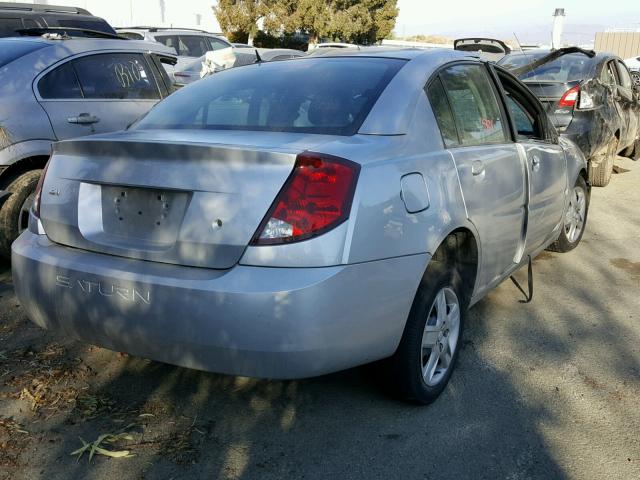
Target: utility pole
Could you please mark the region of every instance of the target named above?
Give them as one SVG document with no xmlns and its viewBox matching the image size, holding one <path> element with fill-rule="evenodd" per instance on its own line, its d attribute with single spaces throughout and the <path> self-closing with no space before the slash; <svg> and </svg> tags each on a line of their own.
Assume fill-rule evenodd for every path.
<svg viewBox="0 0 640 480">
<path fill-rule="evenodd" d="M 565 8 L 556 8 L 553 17 L 552 43 L 552 49 L 558 49 L 562 47 L 562 40 L 563 30 L 565 18 Z"/>
</svg>

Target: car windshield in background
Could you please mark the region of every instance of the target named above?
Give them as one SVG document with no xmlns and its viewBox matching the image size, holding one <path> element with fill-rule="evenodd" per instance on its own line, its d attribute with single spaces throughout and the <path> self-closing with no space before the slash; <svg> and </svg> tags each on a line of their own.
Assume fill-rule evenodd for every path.
<svg viewBox="0 0 640 480">
<path fill-rule="evenodd" d="M 204 56 L 207 51 L 214 50 L 214 46 L 208 37 L 200 35 L 155 35 L 155 40 L 170 48 L 174 48 L 179 56 L 196 57 Z"/>
<path fill-rule="evenodd" d="M 318 58 L 259 64 L 224 71 L 177 92 L 161 103 L 135 125 L 135 129 L 202 129 L 295 132 L 343 135 L 355 134 L 382 92 L 390 81 L 406 62 L 398 59 L 355 57 L 335 58 L 319 57 Z"/>
<path fill-rule="evenodd" d="M 0 40 L 0 68 L 19 58 L 40 49 L 49 46 L 43 42 L 30 42 L 6 40 Z"/>
<path fill-rule="evenodd" d="M 588 77 L 591 69 L 592 59 L 585 55 L 580 53 L 574 53 L 565 55 L 520 75 L 520 79 L 526 81 L 553 82 L 558 82 L 565 83 L 569 82 L 580 81 Z M 542 54 L 525 54 L 509 55 L 499 62 L 502 67 L 511 70 L 533 63 L 549 53 Z"/>
</svg>

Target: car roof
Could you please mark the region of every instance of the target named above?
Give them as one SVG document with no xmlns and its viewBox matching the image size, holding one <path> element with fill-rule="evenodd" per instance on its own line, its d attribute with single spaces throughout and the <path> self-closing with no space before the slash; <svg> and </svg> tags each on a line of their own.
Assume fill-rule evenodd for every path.
<svg viewBox="0 0 640 480">
<path fill-rule="evenodd" d="M 53 46 L 64 46 L 66 51 L 71 55 L 88 51 L 103 50 L 118 50 L 147 51 L 175 56 L 174 50 L 159 43 L 155 43 L 137 40 L 100 39 L 75 37 L 59 40 L 48 39 L 41 36 L 39 37 L 10 37 L 0 38 L 0 50 L 5 42 L 13 42 L 38 43 Z"/>
<path fill-rule="evenodd" d="M 395 58 L 395 59 L 412 60 L 420 58 L 435 61 L 439 58 L 447 58 L 449 62 L 456 58 L 463 59 L 472 58 L 478 60 L 478 55 L 468 52 L 464 52 L 443 48 L 428 49 L 388 47 L 376 46 L 370 47 L 360 47 L 360 49 L 334 49 L 317 56 L 323 58 L 351 56 L 356 57 Z M 316 55 L 311 54 L 303 58 L 312 58 Z"/>
<path fill-rule="evenodd" d="M 147 33 L 154 35 L 159 34 L 165 35 L 166 34 L 195 35 L 220 36 L 221 35 L 201 30 L 184 28 L 185 29 L 177 28 L 146 27 L 119 27 L 115 29 L 118 32 L 124 32 Z"/>
</svg>

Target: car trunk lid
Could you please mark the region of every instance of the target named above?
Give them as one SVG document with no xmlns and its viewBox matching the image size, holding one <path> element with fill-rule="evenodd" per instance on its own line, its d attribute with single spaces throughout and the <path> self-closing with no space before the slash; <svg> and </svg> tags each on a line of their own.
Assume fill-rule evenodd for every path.
<svg viewBox="0 0 640 480">
<path fill-rule="evenodd" d="M 553 121 L 555 126 L 559 128 L 566 128 L 571 122 L 574 108 L 560 106 L 559 103 L 564 94 L 571 89 L 580 84 L 579 81 L 564 82 L 544 81 L 533 81 L 525 80 L 524 82 L 535 95 L 536 95 L 543 105 L 547 113 Z"/>
<path fill-rule="evenodd" d="M 229 268 L 237 263 L 269 208 L 294 167 L 297 154 L 318 145 L 322 140 L 309 135 L 289 134 L 256 134 L 248 146 L 246 133 L 224 136 L 209 133 L 206 143 L 166 141 L 173 136 L 196 139 L 198 133 L 164 131 L 165 135 L 140 133 L 98 137 L 58 143 L 55 148 L 44 184 L 41 208 L 41 220 L 48 237 L 56 243 L 91 251 L 151 261 L 219 269 Z M 277 148 L 273 144 L 285 145 Z"/>
</svg>

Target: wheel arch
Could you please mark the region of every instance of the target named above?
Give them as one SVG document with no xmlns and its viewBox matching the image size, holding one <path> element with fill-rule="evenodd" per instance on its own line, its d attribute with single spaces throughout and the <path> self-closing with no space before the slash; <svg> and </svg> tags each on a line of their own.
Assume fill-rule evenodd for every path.
<svg viewBox="0 0 640 480">
<path fill-rule="evenodd" d="M 429 269 L 433 261 L 446 263 L 448 268 L 455 268 L 460 275 L 463 285 L 466 303 L 470 301 L 475 291 L 481 263 L 481 245 L 479 241 L 477 233 L 473 227 L 469 226 L 460 226 L 450 231 L 445 235 L 442 238 L 435 249 L 433 249 L 431 260 L 427 266 L 422 280 L 425 280 L 429 273 Z"/>
</svg>

